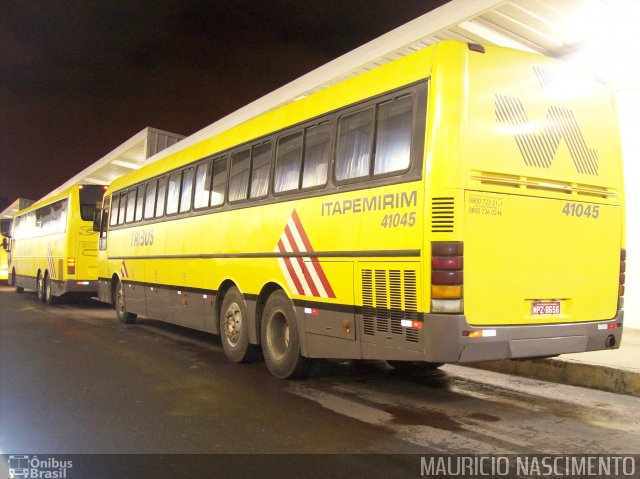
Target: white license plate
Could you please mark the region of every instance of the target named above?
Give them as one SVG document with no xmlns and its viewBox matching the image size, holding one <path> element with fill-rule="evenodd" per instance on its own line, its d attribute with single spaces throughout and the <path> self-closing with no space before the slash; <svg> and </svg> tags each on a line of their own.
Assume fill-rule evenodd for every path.
<svg viewBox="0 0 640 479">
<path fill-rule="evenodd" d="M 531 311 L 532 316 L 542 316 L 559 315 L 561 311 L 561 305 L 560 301 L 533 301 Z"/>
</svg>

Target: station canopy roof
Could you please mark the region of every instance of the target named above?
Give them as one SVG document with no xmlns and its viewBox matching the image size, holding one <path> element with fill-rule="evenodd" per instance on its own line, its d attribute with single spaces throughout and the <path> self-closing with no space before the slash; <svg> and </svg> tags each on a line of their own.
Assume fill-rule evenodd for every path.
<svg viewBox="0 0 640 479">
<path fill-rule="evenodd" d="M 640 52 L 629 55 L 621 46 L 637 43 L 633 37 L 636 25 L 640 22 L 639 3 L 635 0 L 453 0 L 322 66 L 206 127 L 150 159 L 154 161 L 177 150 L 194 144 L 263 113 L 304 97 L 354 76 L 443 40 L 457 40 L 465 42 L 490 44 L 539 53 L 547 56 L 586 63 L 592 68 L 595 64 L 593 55 L 599 56 L 598 61 L 608 60 L 614 62 L 623 59 L 622 67 L 633 65 Z M 631 79 L 625 78 L 625 87 L 637 88 L 640 75 L 636 66 Z M 603 65 L 600 69 L 613 73 L 607 66 Z M 630 42 L 623 44 L 627 34 Z M 620 44 L 612 45 L 613 40 Z"/>
<path fill-rule="evenodd" d="M 19 198 L 16 200 L 2 211 L 0 211 L 0 219 L 11 219 L 18 211 L 28 207 L 36 202 L 34 200 L 22 198 Z"/>
<path fill-rule="evenodd" d="M 182 140 L 185 136 L 153 128 L 147 127 L 95 162 L 42 198 L 43 199 L 53 196 L 75 184 L 109 185 L 112 181 L 126 173 L 140 168 L 147 162 L 149 158 Z"/>
</svg>

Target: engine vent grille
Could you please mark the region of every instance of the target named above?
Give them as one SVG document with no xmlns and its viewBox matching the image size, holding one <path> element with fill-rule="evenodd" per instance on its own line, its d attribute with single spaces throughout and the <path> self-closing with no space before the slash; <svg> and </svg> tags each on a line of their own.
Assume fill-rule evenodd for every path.
<svg viewBox="0 0 640 479">
<path fill-rule="evenodd" d="M 362 285 L 363 325 L 363 331 L 365 335 L 373 336 L 377 333 L 404 336 L 407 341 L 418 342 L 418 329 L 403 327 L 402 320 L 416 321 L 418 317 L 417 300 L 417 271 L 410 270 L 393 269 L 389 270 L 379 269 L 363 269 L 361 273 Z"/>
<path fill-rule="evenodd" d="M 455 206 L 453 197 L 442 197 L 438 198 L 433 198 L 431 204 L 431 229 L 433 233 L 452 233 L 454 230 L 454 214 Z"/>
</svg>

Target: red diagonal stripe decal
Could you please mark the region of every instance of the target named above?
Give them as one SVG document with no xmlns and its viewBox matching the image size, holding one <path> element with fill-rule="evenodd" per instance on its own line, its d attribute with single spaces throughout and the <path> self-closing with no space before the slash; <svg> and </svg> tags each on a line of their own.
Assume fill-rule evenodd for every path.
<svg viewBox="0 0 640 479">
<path fill-rule="evenodd" d="M 286 267 L 288 272 L 293 282 L 297 292 L 297 294 L 303 295 L 304 291 L 295 271 L 291 263 L 291 259 L 286 257 L 282 259 Z M 286 252 L 284 245 L 280 239 L 278 243 L 278 248 L 280 252 Z"/>
<path fill-rule="evenodd" d="M 306 265 L 301 257 L 296 257 L 295 259 L 300 267 L 306 283 L 310 290 L 313 296 L 321 296 L 308 270 Z M 300 252 L 298 247 L 288 226 L 285 229 L 285 234 L 294 252 Z"/>
<path fill-rule="evenodd" d="M 335 298 L 335 294 L 332 289 L 328 280 L 317 258 L 312 256 L 311 262 L 327 294 L 331 298 Z M 294 208 L 292 215 L 292 218 L 307 251 L 312 252 L 314 251 L 297 213 Z"/>
</svg>

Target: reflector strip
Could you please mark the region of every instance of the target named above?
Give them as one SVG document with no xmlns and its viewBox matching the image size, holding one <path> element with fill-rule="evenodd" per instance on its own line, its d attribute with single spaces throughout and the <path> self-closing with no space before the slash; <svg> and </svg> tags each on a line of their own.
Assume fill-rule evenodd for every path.
<svg viewBox="0 0 640 479">
<path fill-rule="evenodd" d="M 609 324 L 598 324 L 598 330 L 605 330 L 612 329 L 616 329 L 618 328 L 618 324 L 616 323 L 611 323 Z"/>
<path fill-rule="evenodd" d="M 423 323 L 418 321 L 405 320 L 401 320 L 401 326 L 407 328 L 423 329 Z"/>
<path fill-rule="evenodd" d="M 496 337 L 498 332 L 494 329 L 487 329 L 485 330 L 478 330 L 470 331 L 466 330 L 462 332 L 462 335 L 465 336 L 472 338 L 481 337 Z"/>
</svg>

